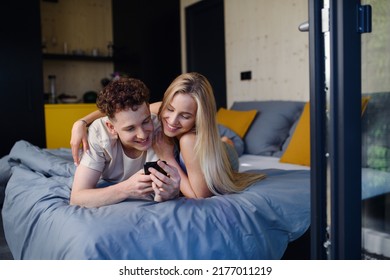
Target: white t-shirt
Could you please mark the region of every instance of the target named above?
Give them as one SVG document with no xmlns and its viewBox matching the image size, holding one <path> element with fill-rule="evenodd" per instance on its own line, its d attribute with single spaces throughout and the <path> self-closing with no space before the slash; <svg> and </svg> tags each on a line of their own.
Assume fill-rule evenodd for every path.
<svg viewBox="0 0 390 280">
<path fill-rule="evenodd" d="M 137 172 L 142 169 L 145 162 L 159 160 L 152 147 L 145 151 L 137 158 L 133 159 L 125 155 L 120 141 L 117 136 L 111 134 L 105 124 L 109 117 L 103 117 L 96 120 L 89 126 L 88 131 L 89 153 L 84 153 L 81 160 L 80 164 L 97 171 L 102 172 L 101 179 L 110 182 L 117 183 L 127 179 Z M 152 119 L 155 131 L 161 126 L 156 115 L 152 113 Z"/>
</svg>

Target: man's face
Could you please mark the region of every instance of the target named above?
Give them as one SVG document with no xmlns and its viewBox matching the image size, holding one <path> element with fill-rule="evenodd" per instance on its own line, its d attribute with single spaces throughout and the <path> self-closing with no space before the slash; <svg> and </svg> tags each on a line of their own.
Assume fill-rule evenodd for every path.
<svg viewBox="0 0 390 280">
<path fill-rule="evenodd" d="M 112 126 L 110 128 L 110 124 L 107 124 L 111 131 L 112 132 L 117 134 L 122 144 L 124 150 L 127 155 L 131 157 L 136 157 L 140 155 L 139 151 L 145 151 L 151 147 L 152 143 L 153 133 L 154 129 L 149 107 L 146 103 L 141 104 L 143 105 L 138 106 L 137 110 L 133 111 L 132 109 L 121 111 L 115 114 L 115 120 L 111 121 Z"/>
</svg>

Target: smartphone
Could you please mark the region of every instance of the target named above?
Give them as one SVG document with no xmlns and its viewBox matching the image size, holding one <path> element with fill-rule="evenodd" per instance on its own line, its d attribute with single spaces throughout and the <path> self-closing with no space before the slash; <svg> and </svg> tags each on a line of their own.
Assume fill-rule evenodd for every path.
<svg viewBox="0 0 390 280">
<path fill-rule="evenodd" d="M 152 161 L 154 162 L 146 162 L 144 165 L 144 171 L 145 175 L 149 175 L 150 173 L 148 169 L 150 168 L 148 167 L 152 167 L 154 168 L 158 171 L 166 176 L 167 176 L 167 174 L 157 163 L 157 161 Z M 166 165 L 166 161 L 162 161 L 165 163 Z"/>
</svg>

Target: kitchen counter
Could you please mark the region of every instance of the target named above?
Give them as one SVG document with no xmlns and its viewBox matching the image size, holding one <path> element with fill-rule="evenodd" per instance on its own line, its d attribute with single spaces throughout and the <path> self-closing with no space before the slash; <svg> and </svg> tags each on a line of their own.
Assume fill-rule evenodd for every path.
<svg viewBox="0 0 390 280">
<path fill-rule="evenodd" d="M 77 103 L 75 104 L 44 104 L 45 118 L 46 140 L 46 147 L 51 149 L 58 148 L 70 148 L 70 144 L 71 130 L 74 122 L 79 119 L 92 112 L 97 110 L 96 103 L 85 104 L 87 103 Z"/>
</svg>

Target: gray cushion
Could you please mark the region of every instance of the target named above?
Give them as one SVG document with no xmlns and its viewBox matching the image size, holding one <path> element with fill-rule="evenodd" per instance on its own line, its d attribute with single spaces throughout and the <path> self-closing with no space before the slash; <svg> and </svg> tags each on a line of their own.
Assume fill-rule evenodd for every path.
<svg viewBox="0 0 390 280">
<path fill-rule="evenodd" d="M 299 123 L 300 118 L 298 116 L 298 118 L 294 123 L 290 129 L 288 135 L 287 139 L 283 143 L 281 151 L 276 152 L 272 155 L 276 157 L 281 157 L 286 150 L 289 144 L 294 133 L 298 123 Z"/>
<path fill-rule="evenodd" d="M 244 153 L 249 154 L 271 156 L 277 152 L 281 151 L 284 143 L 288 138 L 290 129 L 300 116 L 302 112 L 305 102 L 301 101 L 282 101 L 274 100 L 272 101 L 246 101 L 234 102 L 231 108 L 233 110 L 245 111 L 255 109 L 259 112 L 251 125 L 244 138 Z"/>
</svg>

